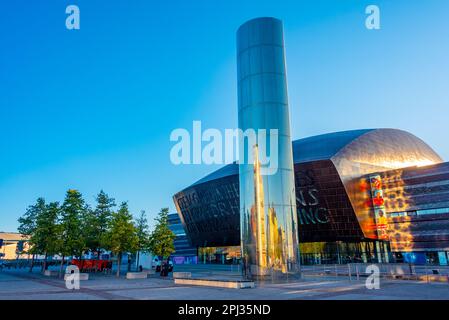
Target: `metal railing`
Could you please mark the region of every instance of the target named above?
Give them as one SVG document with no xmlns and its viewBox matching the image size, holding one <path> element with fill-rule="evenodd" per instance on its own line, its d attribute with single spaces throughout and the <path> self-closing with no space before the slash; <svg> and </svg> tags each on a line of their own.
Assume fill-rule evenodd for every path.
<svg viewBox="0 0 449 320">
<path fill-rule="evenodd" d="M 386 264 L 378 263 L 351 263 L 346 265 L 336 264 L 302 266 L 302 275 L 305 277 L 319 277 L 328 279 L 356 281 L 364 280 L 369 276 L 373 274 L 372 270 L 368 269 L 369 266 L 376 266 L 379 271 L 379 276 L 381 279 L 396 280 L 411 280 L 428 283 L 437 282 L 445 282 L 449 284 L 449 266 L 419 265 L 400 263 L 390 263 Z"/>
</svg>

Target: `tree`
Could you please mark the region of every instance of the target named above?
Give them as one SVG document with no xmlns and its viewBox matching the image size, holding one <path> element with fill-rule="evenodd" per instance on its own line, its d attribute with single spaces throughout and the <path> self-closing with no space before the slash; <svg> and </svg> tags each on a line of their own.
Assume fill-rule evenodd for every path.
<svg viewBox="0 0 449 320">
<path fill-rule="evenodd" d="M 58 224 L 58 217 L 60 212 L 60 208 L 58 202 L 52 202 L 46 205 L 44 210 L 40 211 L 36 218 L 36 227 L 30 239 L 30 243 L 34 246 L 32 248 L 33 252 L 41 253 L 45 255 L 43 270 L 46 270 L 47 266 L 47 260 L 48 256 L 52 256 L 57 253 L 60 246 L 60 227 Z"/>
<path fill-rule="evenodd" d="M 110 198 L 102 189 L 97 196 L 96 199 L 97 204 L 95 210 L 89 210 L 86 212 L 85 223 L 85 232 L 86 244 L 87 248 L 93 252 L 97 252 L 97 258 L 100 259 L 101 250 L 106 246 L 102 241 L 110 223 L 113 211 L 113 207 L 115 207 L 115 199 Z"/>
<path fill-rule="evenodd" d="M 90 207 L 86 206 L 82 213 L 81 222 L 82 236 L 85 242 L 86 249 L 92 252 L 96 251 L 99 246 L 98 224 L 97 220 L 95 216 L 95 212 Z"/>
<path fill-rule="evenodd" d="M 81 194 L 78 190 L 70 189 L 66 192 L 66 196 L 61 208 L 61 238 L 59 251 L 62 257 L 61 262 L 60 275 L 62 272 L 65 256 L 76 256 L 81 259 L 82 255 L 86 248 L 86 245 L 84 237 L 85 233 L 83 229 L 83 218 L 85 217 L 87 208 Z"/>
<path fill-rule="evenodd" d="M 129 212 L 128 206 L 126 202 L 122 202 L 118 211 L 112 214 L 109 230 L 105 233 L 103 242 L 112 253 L 117 256 L 117 277 L 120 277 L 120 270 L 122 259 L 122 254 L 125 252 L 135 252 L 137 249 L 139 240 L 137 236 L 135 227 L 132 220 L 132 216 Z"/>
<path fill-rule="evenodd" d="M 25 214 L 18 219 L 19 225 L 18 229 L 19 233 L 20 233 L 25 236 L 31 236 L 34 231 L 36 227 L 36 219 L 39 213 L 45 209 L 45 202 L 44 198 L 41 197 L 36 200 L 36 204 L 32 205 L 29 206 L 26 211 Z"/>
<path fill-rule="evenodd" d="M 41 197 L 37 199 L 35 204 L 28 207 L 24 215 L 18 219 L 19 224 L 18 231 L 22 234 L 24 238 L 30 239 L 35 232 L 36 228 L 36 221 L 38 216 L 44 212 L 46 207 L 44 198 Z M 33 244 L 29 240 L 29 248 L 30 248 L 28 252 L 32 254 L 32 260 L 30 266 L 29 272 L 32 272 L 32 270 L 36 253 L 39 253 L 39 249 L 37 246 L 34 250 L 33 247 L 37 244 Z"/>
<path fill-rule="evenodd" d="M 136 264 L 139 268 L 140 252 L 145 253 L 149 252 L 150 250 L 150 243 L 149 236 L 150 238 L 149 228 L 147 220 L 145 211 L 143 210 L 142 210 L 139 217 L 136 220 L 135 224 L 136 230 L 136 234 L 138 239 L 137 250 L 137 264 Z"/>
<path fill-rule="evenodd" d="M 168 216 L 169 208 L 162 208 L 159 213 L 157 218 L 155 218 L 156 222 L 155 228 L 151 234 L 150 239 L 150 248 L 153 253 L 163 259 L 168 258 L 175 250 L 174 244 L 175 234 L 169 229 L 168 222 Z"/>
</svg>

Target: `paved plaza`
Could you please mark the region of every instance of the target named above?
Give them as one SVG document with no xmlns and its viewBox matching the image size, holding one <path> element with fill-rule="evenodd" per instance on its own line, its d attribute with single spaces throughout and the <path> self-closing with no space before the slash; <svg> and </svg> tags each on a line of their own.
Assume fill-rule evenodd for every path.
<svg viewBox="0 0 449 320">
<path fill-rule="evenodd" d="M 278 284 L 270 283 L 258 283 L 254 289 L 230 289 L 179 285 L 175 285 L 171 277 L 163 279 L 157 275 L 153 275 L 146 279 L 127 280 L 123 277 L 117 278 L 113 275 L 93 274 L 88 281 L 82 281 L 80 290 L 67 290 L 64 281 L 55 277 L 45 277 L 36 270 L 31 274 L 24 269 L 12 269 L 0 271 L 0 300 L 16 299 L 21 300 L 48 300 L 144 300 L 148 299 L 169 300 L 179 299 L 184 300 L 229 300 L 246 300 L 250 299 L 261 300 L 287 300 L 291 299 L 318 300 L 374 300 L 449 299 L 449 283 L 430 283 L 406 280 L 381 280 L 380 290 L 368 290 L 365 286 L 365 280 L 354 280 L 350 281 L 346 279 L 319 277 L 306 277 L 301 281 Z"/>
</svg>

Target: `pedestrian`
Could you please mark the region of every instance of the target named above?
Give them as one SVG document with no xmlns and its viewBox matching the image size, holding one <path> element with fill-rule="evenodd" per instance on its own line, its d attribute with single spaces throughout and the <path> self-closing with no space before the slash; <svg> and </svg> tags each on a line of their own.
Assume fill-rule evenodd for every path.
<svg viewBox="0 0 449 320">
<path fill-rule="evenodd" d="M 162 260 L 162 262 L 160 274 L 162 277 L 166 277 L 167 275 L 167 266 L 166 266 L 167 264 L 165 260 Z"/>
</svg>

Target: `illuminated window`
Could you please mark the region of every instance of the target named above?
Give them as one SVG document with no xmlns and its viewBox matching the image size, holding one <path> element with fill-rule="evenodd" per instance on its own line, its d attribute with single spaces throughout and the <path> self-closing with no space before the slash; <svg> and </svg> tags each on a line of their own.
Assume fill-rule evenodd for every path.
<svg viewBox="0 0 449 320">
<path fill-rule="evenodd" d="M 439 214 L 449 214 L 449 208 L 439 208 L 435 209 L 430 209 L 416 210 L 404 212 L 396 212 L 390 213 L 387 215 L 391 218 L 407 216 L 418 216 L 422 215 Z"/>
</svg>

